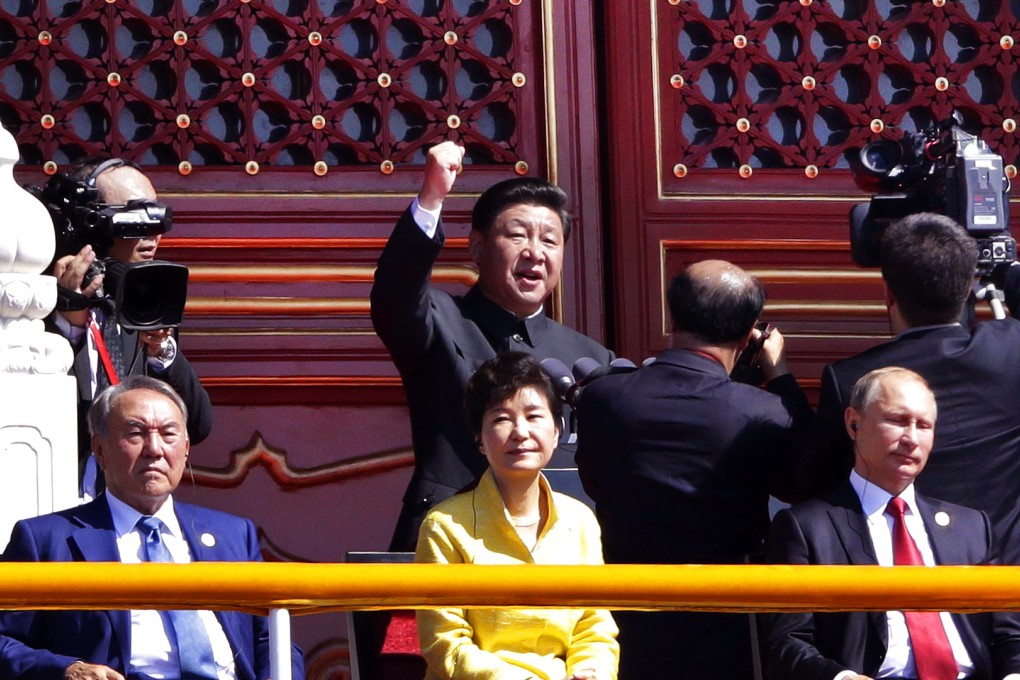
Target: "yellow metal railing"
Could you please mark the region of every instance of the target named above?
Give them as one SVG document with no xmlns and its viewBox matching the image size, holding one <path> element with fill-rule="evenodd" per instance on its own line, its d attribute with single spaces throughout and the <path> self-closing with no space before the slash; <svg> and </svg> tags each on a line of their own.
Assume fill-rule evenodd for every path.
<svg viewBox="0 0 1020 680">
<path fill-rule="evenodd" d="M 445 606 L 468 607 L 603 607 L 613 609 L 663 609 L 743 612 L 760 611 L 862 611 L 873 610 L 1020 611 L 1020 567 L 993 566 L 929 567 L 700 565 L 508 566 L 407 564 L 192 563 L 188 564 L 50 563 L 0 563 L 0 609 L 67 609 L 190 608 L 239 610 L 270 614 L 272 675 L 277 680 L 290 680 L 289 652 L 290 638 L 289 612 L 305 614 L 342 609 L 428 608 Z"/>
<path fill-rule="evenodd" d="M 614 609 L 665 609 L 731 611 L 786 611 L 947 610 L 953 611 L 1020 610 L 1020 567 L 894 567 L 710 565 L 502 566 L 407 564 L 203 563 L 185 565 L 163 564 L 124 565 L 117 563 L 0 563 L 0 609 L 210 608 L 265 612 L 276 607 L 299 614 L 345 609 L 426 608 L 444 606 L 471 607 L 602 607 Z"/>
</svg>

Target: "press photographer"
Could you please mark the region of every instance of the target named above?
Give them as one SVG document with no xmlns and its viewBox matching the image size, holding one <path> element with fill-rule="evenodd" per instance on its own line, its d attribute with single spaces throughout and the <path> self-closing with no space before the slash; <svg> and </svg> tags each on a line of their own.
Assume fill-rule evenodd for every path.
<svg viewBox="0 0 1020 680">
<path fill-rule="evenodd" d="M 161 236 L 172 228 L 172 211 L 159 201 L 153 185 L 137 166 L 121 159 L 90 159 L 75 165 L 68 173 L 54 175 L 44 188 L 33 190 L 50 211 L 56 233 L 57 249 L 51 273 L 58 279 L 58 308 L 47 321 L 49 329 L 67 338 L 76 354 L 72 369 L 79 388 L 79 466 L 82 494 L 92 496 L 103 487 L 91 458 L 85 415 L 95 395 L 128 374 L 146 374 L 168 383 L 182 396 L 188 408 L 187 430 L 192 444 L 206 439 L 212 427 L 212 408 L 209 397 L 184 355 L 178 351 L 176 328 L 180 325 L 186 296 L 187 268 L 154 260 Z"/>
<path fill-rule="evenodd" d="M 861 159 L 871 163 L 882 194 L 852 212 L 851 238 L 856 262 L 880 265 L 893 339 L 853 357 L 832 363 L 823 370 L 819 402 L 820 440 L 802 470 L 818 489 L 834 488 L 848 477 L 854 453 L 843 418 L 854 383 L 868 371 L 887 366 L 903 366 L 924 376 L 936 396 L 938 407 L 937 437 L 927 466 L 916 482 L 922 494 L 986 511 L 992 522 L 1006 564 L 1020 564 L 1020 508 L 1014 500 L 1020 492 L 1020 340 L 1020 322 L 1013 318 L 999 318 L 970 325 L 960 324 L 975 282 L 1013 288 L 1016 282 L 1015 245 L 1007 229 L 1008 184 L 1002 171 L 1002 160 L 977 137 L 961 130 L 958 116 L 927 131 L 904 137 L 899 158 L 889 142 L 865 147 Z"/>
</svg>

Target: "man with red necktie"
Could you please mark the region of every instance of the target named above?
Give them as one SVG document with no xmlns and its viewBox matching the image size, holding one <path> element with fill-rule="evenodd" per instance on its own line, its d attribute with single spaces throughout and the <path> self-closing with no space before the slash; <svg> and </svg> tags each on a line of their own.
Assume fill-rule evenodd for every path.
<svg viewBox="0 0 1020 680">
<path fill-rule="evenodd" d="M 983 512 L 925 497 L 915 492 L 913 482 L 923 469 L 933 446 L 937 412 L 934 394 L 921 376 L 907 369 L 889 366 L 869 372 L 855 384 L 845 416 L 847 432 L 854 445 L 855 463 L 848 482 L 824 496 L 780 512 L 774 520 L 767 548 L 768 562 L 796 564 L 928 565 L 980 565 L 997 563 L 989 520 Z M 1020 680 L 1020 632 L 1014 614 L 951 614 L 947 612 L 887 612 L 777 613 L 766 618 L 763 655 L 767 678 L 805 680 L 916 679 L 920 680 L 993 679 Z"/>
</svg>

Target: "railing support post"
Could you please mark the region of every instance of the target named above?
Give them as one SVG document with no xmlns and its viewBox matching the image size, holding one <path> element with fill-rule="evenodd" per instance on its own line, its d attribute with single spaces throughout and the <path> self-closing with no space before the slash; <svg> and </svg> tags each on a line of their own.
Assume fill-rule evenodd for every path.
<svg viewBox="0 0 1020 680">
<path fill-rule="evenodd" d="M 292 680 L 292 654 L 290 617 L 289 610 L 282 608 L 269 609 L 270 663 L 270 672 L 273 680 Z"/>
</svg>

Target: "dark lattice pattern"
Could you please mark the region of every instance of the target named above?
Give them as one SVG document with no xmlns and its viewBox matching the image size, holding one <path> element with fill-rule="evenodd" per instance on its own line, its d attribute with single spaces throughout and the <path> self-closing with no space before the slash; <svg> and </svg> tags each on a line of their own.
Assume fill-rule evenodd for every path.
<svg viewBox="0 0 1020 680">
<path fill-rule="evenodd" d="M 664 163 L 664 173 L 682 175 L 685 168 L 770 168 L 847 167 L 849 155 L 864 144 L 882 137 L 895 139 L 949 116 L 955 108 L 963 113 L 966 128 L 979 133 L 1009 163 L 1016 163 L 1020 152 L 1015 131 L 1020 83 L 1013 36 L 1020 30 L 1020 1 L 1004 0 L 659 0 L 658 13 L 663 18 L 660 63 L 664 137 L 678 140 Z M 873 121 L 882 121 L 881 133 L 873 132 Z"/>
<path fill-rule="evenodd" d="M 27 164 L 64 163 L 83 155 L 111 153 L 151 165 L 230 165 L 274 164 L 279 165 L 358 165 L 421 162 L 424 146 L 449 137 L 468 145 L 468 162 L 511 165 L 522 158 L 518 143 L 520 109 L 534 106 L 539 36 L 530 29 L 538 4 L 490 0 L 0 0 L 0 121 L 15 133 Z"/>
</svg>

